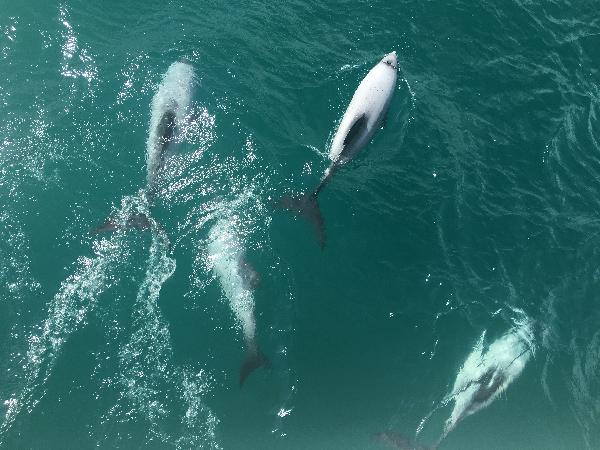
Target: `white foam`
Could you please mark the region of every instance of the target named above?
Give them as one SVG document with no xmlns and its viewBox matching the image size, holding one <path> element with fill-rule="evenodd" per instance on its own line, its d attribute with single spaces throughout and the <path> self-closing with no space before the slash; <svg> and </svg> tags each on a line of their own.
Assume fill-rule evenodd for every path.
<svg viewBox="0 0 600 450">
<path fill-rule="evenodd" d="M 165 248 L 168 244 L 158 235 L 154 234 L 149 256 L 146 276 L 139 289 L 134 307 L 133 321 L 134 331 L 128 344 L 124 346 L 119 355 L 126 397 L 135 406 L 135 410 L 146 416 L 152 424 L 156 423 L 160 417 L 164 417 L 169 411 L 161 400 L 159 393 L 160 388 L 155 385 L 162 377 L 149 376 L 149 373 L 166 373 L 168 363 L 171 357 L 170 334 L 157 303 L 162 286 L 167 279 L 171 277 L 175 270 L 175 261 L 166 254 Z"/>
<path fill-rule="evenodd" d="M 47 316 L 40 326 L 38 334 L 32 333 L 29 339 L 29 346 L 23 366 L 24 374 L 24 384 L 21 392 L 12 399 L 4 421 L 0 427 L 0 435 L 4 435 L 11 426 L 18 415 L 24 408 L 30 412 L 45 394 L 45 384 L 52 372 L 57 358 L 70 335 L 84 324 L 89 314 L 95 307 L 99 296 L 118 281 L 118 263 L 124 258 L 124 247 L 119 243 L 122 236 L 114 235 L 109 239 L 101 239 L 94 243 L 95 257 L 80 257 L 75 266 L 75 272 L 62 282 L 58 292 L 49 303 Z"/>
<path fill-rule="evenodd" d="M 64 41 L 61 48 L 63 57 L 61 68 L 61 75 L 68 78 L 83 78 L 89 83 L 96 79 L 98 70 L 95 63 L 88 50 L 78 42 L 78 37 L 70 21 L 68 10 L 64 7 L 59 7 L 59 19 L 64 29 L 62 36 Z"/>
<path fill-rule="evenodd" d="M 182 448 L 219 448 L 216 437 L 217 418 L 202 401 L 210 388 L 210 376 L 204 371 L 191 374 L 173 364 L 173 352 L 169 327 L 162 314 L 158 302 L 163 285 L 175 273 L 176 261 L 168 255 L 169 243 L 166 234 L 155 232 L 152 237 L 145 277 L 139 287 L 133 309 L 133 330 L 128 342 L 119 349 L 119 383 L 121 387 L 121 397 L 106 416 L 107 420 L 115 417 L 119 420 L 142 420 L 148 424 L 149 439 Z M 170 430 L 167 425 L 175 416 L 181 420 L 181 429 Z"/>
</svg>

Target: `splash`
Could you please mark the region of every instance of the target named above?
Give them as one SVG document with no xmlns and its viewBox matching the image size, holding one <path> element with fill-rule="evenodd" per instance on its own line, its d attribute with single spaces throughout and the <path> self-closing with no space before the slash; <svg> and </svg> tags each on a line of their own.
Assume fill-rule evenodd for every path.
<svg viewBox="0 0 600 450">
<path fill-rule="evenodd" d="M 60 71 L 63 77 L 75 79 L 82 78 L 86 80 L 88 84 L 97 78 L 97 68 L 94 61 L 89 52 L 86 48 L 82 47 L 78 41 L 78 37 L 73 27 L 68 10 L 64 7 L 60 7 L 59 12 L 59 19 L 63 28 L 62 36 L 63 42 L 61 49 L 63 58 Z"/>
<path fill-rule="evenodd" d="M 157 302 L 163 285 L 174 273 L 176 266 L 175 260 L 168 256 L 169 242 L 165 234 L 157 233 L 153 235 L 145 278 L 140 286 L 134 306 L 133 321 L 133 331 L 128 343 L 119 351 L 120 381 L 122 388 L 121 398 L 109 414 L 121 416 L 123 420 L 137 420 L 142 419 L 149 424 L 148 441 L 157 439 L 161 442 L 174 444 L 178 448 L 190 448 L 194 447 L 217 448 L 216 431 L 218 420 L 202 400 L 210 388 L 210 378 L 206 372 L 201 371 L 192 376 L 188 371 L 173 366 L 170 334 Z M 169 430 L 169 422 L 174 419 L 181 404 L 185 410 L 182 414 L 179 430 L 173 431 Z M 174 399 L 173 392 L 179 393 Z"/>
<path fill-rule="evenodd" d="M 62 282 L 59 291 L 49 303 L 47 318 L 40 324 L 38 333 L 32 333 L 28 340 L 29 346 L 22 364 L 24 380 L 21 392 L 15 393 L 8 403 L 8 407 L 0 431 L 0 439 L 6 435 L 21 412 L 31 412 L 45 395 L 45 385 L 52 372 L 63 347 L 71 334 L 85 325 L 88 316 L 94 309 L 102 293 L 118 282 L 120 262 L 126 257 L 128 250 L 122 239 L 123 235 L 115 235 L 108 239 L 102 239 L 94 242 L 94 257 L 80 257 L 76 263 L 74 273 Z"/>
</svg>

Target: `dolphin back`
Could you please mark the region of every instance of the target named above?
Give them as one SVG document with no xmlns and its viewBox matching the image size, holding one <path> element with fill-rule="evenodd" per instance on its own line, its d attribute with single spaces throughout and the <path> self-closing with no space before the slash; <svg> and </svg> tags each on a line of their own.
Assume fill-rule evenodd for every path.
<svg viewBox="0 0 600 450">
<path fill-rule="evenodd" d="M 270 367 L 269 361 L 258 347 L 256 340 L 256 325 L 254 311 L 254 303 L 253 290 L 259 280 L 258 274 L 246 259 L 243 239 L 239 235 L 230 218 L 225 217 L 219 219 L 209 232 L 208 255 L 213 270 L 219 280 L 223 292 L 227 298 L 231 309 L 243 333 L 247 349 L 246 357 L 240 369 L 240 388 L 244 383 L 247 377 L 255 370 L 260 367 Z"/>
<path fill-rule="evenodd" d="M 164 153 L 168 144 L 175 138 L 175 129 L 180 127 L 184 124 L 186 116 L 189 112 L 195 79 L 194 68 L 186 62 L 177 61 L 170 66 L 166 72 L 152 101 L 146 156 L 147 164 L 147 186 L 152 186 L 160 169 L 164 162 Z"/>
</svg>

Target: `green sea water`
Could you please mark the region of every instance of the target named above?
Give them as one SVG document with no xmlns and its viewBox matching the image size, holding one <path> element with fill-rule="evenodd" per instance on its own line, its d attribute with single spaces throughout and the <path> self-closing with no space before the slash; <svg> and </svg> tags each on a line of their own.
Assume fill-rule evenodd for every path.
<svg viewBox="0 0 600 450">
<path fill-rule="evenodd" d="M 503 335 L 524 315 L 533 323 L 532 356 L 517 379 L 489 406 L 463 420 L 441 443 L 439 449 L 594 449 L 600 447 L 600 19 L 597 1 L 299 1 L 78 1 L 0 1 L 0 447 L 9 449 L 171 448 L 274 449 L 394 449 L 379 433 L 400 433 L 428 446 L 436 442 L 453 407 L 442 405 L 466 359 L 484 331 L 488 344 Z M 309 223 L 275 207 L 282 195 L 312 190 L 328 165 L 327 149 L 354 91 L 371 67 L 392 49 L 398 53 L 400 78 L 384 125 L 361 155 L 341 169 L 319 196 L 328 236 L 321 251 Z M 234 222 L 261 281 L 254 293 L 258 342 L 272 366 L 252 373 L 241 390 L 237 379 L 245 351 L 243 338 L 211 262 L 209 236 L 218 218 Z M 188 126 L 166 161 L 155 203 L 145 203 L 146 152 L 152 100 L 169 65 L 186 59 L 197 73 Z M 163 227 L 165 235 L 137 230 L 95 235 L 89 232 L 111 215 L 123 216 L 144 210 Z"/>
</svg>

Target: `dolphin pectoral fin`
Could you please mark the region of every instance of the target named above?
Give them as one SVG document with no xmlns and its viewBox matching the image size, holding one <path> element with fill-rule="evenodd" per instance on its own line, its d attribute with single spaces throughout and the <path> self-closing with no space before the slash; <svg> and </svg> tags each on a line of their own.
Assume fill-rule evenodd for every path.
<svg viewBox="0 0 600 450">
<path fill-rule="evenodd" d="M 271 366 L 270 360 L 258 349 L 253 350 L 249 350 L 246 357 L 240 369 L 240 389 L 243 385 L 248 376 L 255 370 L 260 367 L 270 368 Z"/>
<path fill-rule="evenodd" d="M 314 227 L 321 250 L 324 249 L 326 237 L 325 235 L 324 220 L 322 216 L 316 195 L 309 195 L 303 194 L 299 196 L 287 196 L 281 199 L 278 204 L 279 207 L 289 210 L 307 219 Z"/>
</svg>

